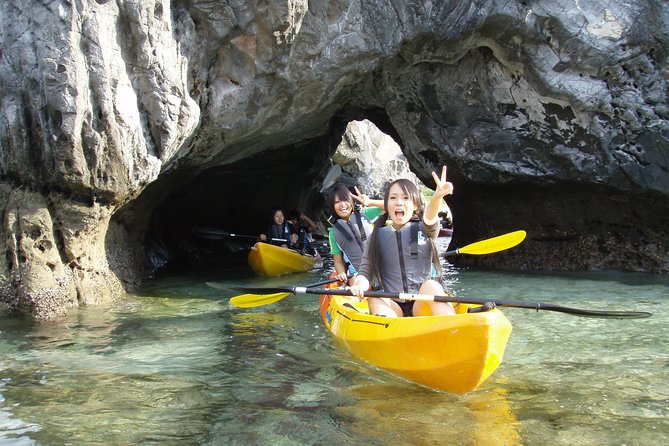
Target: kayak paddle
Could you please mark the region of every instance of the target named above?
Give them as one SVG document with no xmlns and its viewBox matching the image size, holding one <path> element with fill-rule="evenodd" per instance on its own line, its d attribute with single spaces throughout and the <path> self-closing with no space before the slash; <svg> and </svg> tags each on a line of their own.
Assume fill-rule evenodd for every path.
<svg viewBox="0 0 669 446">
<path fill-rule="evenodd" d="M 445 252 L 442 256 L 446 257 L 461 254 L 478 255 L 489 254 L 499 252 L 516 246 L 524 240 L 526 236 L 526 231 L 520 230 L 476 242 L 457 249 Z"/>
<path fill-rule="evenodd" d="M 198 237 L 208 239 L 219 239 L 225 237 L 233 237 L 249 239 L 260 240 L 260 236 L 243 235 L 231 233 L 224 230 L 212 227 L 195 226 L 192 229 L 193 234 Z M 288 240 L 279 238 L 269 238 L 268 236 L 267 240 L 282 242 L 288 242 Z"/>
<path fill-rule="evenodd" d="M 521 230 L 480 241 L 455 250 L 444 253 L 445 256 L 460 254 L 468 254 L 479 255 L 492 253 L 508 249 L 517 245 L 523 241 L 526 235 L 525 231 Z M 272 304 L 288 296 L 291 292 L 270 293 L 246 294 L 231 298 L 230 303 L 241 308 L 248 308 Z M 309 288 L 336 282 L 336 280 L 313 283 L 304 287 Z M 225 285 L 207 282 L 207 285 L 221 289 L 226 289 Z"/>
<path fill-rule="evenodd" d="M 489 301 L 500 307 L 508 307 L 550 311 L 565 313 L 579 316 L 603 318 L 647 318 L 653 314 L 647 312 L 625 311 L 612 311 L 581 309 L 573 308 L 552 304 L 505 300 L 500 300 L 476 298 L 465 298 L 453 296 L 432 295 L 408 293 L 394 293 L 375 291 L 367 291 L 364 296 L 371 297 L 378 297 L 413 300 L 475 304 L 483 305 Z M 284 293 L 352 296 L 351 292 L 347 289 L 310 288 L 302 287 L 273 287 L 263 288 L 241 287 L 232 287 L 236 290 L 251 292 L 258 294 Z"/>
<path fill-rule="evenodd" d="M 342 170 L 340 165 L 334 164 L 328 171 L 323 181 L 320 191 L 322 193 L 329 188 L 335 184 L 340 178 L 342 174 Z"/>
<path fill-rule="evenodd" d="M 234 306 L 241 308 L 250 308 L 272 304 L 279 301 L 293 293 L 290 292 L 279 292 L 269 294 L 265 293 L 251 294 L 245 294 L 233 297 L 230 299 L 230 303 Z M 337 282 L 337 279 L 330 279 L 303 286 L 303 288 L 315 287 Z M 225 290 L 229 289 L 229 287 L 221 283 L 211 282 L 206 282 L 207 285 L 214 288 Z"/>
</svg>

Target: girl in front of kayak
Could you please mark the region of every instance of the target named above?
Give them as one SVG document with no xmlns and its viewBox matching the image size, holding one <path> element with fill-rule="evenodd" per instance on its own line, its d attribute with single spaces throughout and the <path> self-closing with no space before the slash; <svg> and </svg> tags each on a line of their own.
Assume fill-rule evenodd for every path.
<svg viewBox="0 0 669 446">
<path fill-rule="evenodd" d="M 375 279 L 384 291 L 392 293 L 404 292 L 437 295 L 446 295 L 440 282 L 441 270 L 438 250 L 434 242 L 439 233 L 440 223 L 438 215 L 439 206 L 443 197 L 453 193 L 453 184 L 446 180 L 446 165 L 439 176 L 432 172 L 435 183 L 435 192 L 426 207 L 415 183 L 405 179 L 394 180 L 388 187 L 384 196 L 385 213 L 378 218 L 364 253 L 360 269 L 349 290 L 360 299 L 364 299 L 364 292 L 370 289 L 370 282 Z M 386 298 L 369 298 L 368 303 L 371 314 L 393 317 L 456 314 L 450 302 L 414 301 Z M 391 224 L 384 224 L 389 217 Z"/>
<path fill-rule="evenodd" d="M 333 259 L 336 277 L 342 283 L 347 282 L 347 276 L 356 274 L 360 266 L 365 245 L 372 232 L 373 227 L 371 222 L 383 212 L 383 200 L 371 200 L 367 195 L 363 194 L 355 187 L 356 194 L 352 193 L 346 186 L 340 185 L 334 189 L 329 198 L 331 215 L 331 225 L 329 232 L 330 251 Z M 356 201 L 362 205 L 361 209 L 356 206 Z"/>
</svg>

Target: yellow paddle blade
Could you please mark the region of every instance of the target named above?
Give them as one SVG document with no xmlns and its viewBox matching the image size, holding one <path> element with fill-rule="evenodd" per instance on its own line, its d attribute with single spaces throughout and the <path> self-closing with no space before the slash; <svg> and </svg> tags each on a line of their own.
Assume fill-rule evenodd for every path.
<svg viewBox="0 0 669 446">
<path fill-rule="evenodd" d="M 268 294 L 264 295 L 254 294 L 245 294 L 233 297 L 229 301 L 232 305 L 241 308 L 250 308 L 272 304 L 290 295 L 292 293 L 276 293 L 274 294 Z"/>
<path fill-rule="evenodd" d="M 483 240 L 470 244 L 458 249 L 457 253 L 461 254 L 480 255 L 499 252 L 516 246 L 524 240 L 526 236 L 526 231 L 522 230 L 513 232 L 488 239 Z"/>
</svg>

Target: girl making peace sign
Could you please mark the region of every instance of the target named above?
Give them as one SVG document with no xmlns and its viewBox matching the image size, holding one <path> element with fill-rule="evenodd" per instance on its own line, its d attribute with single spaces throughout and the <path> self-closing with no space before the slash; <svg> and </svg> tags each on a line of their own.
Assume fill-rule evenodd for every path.
<svg viewBox="0 0 669 446">
<path fill-rule="evenodd" d="M 385 214 L 379 217 L 365 249 L 359 273 L 355 278 L 350 291 L 360 299 L 364 299 L 364 292 L 369 290 L 371 281 L 376 280 L 384 291 L 394 293 L 405 292 L 438 295 L 446 295 L 441 284 L 441 266 L 435 240 L 439 233 L 440 223 L 438 216 L 439 205 L 443 197 L 453 193 L 453 184 L 446 180 L 447 169 L 444 165 L 440 176 L 432 172 L 435 183 L 435 192 L 426 207 L 417 186 L 409 180 L 401 179 L 393 181 L 386 190 L 384 197 Z M 450 302 L 414 301 L 386 298 L 369 298 L 370 313 L 390 317 L 436 315 L 449 315 L 456 314 Z M 387 219 L 391 219 L 391 224 L 385 225 Z"/>
</svg>

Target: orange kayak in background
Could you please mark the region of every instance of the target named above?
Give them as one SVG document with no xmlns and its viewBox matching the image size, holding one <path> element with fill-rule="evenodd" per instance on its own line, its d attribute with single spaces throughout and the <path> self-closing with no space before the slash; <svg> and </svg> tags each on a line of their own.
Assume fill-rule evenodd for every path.
<svg viewBox="0 0 669 446">
<path fill-rule="evenodd" d="M 312 256 L 303 254 L 297 251 L 266 243 L 258 242 L 250 250 L 248 256 L 248 263 L 256 274 L 267 276 L 278 276 L 286 274 L 305 272 L 316 267 L 316 263 L 319 258 Z"/>
<path fill-rule="evenodd" d="M 382 369 L 428 387 L 458 394 L 470 392 L 483 383 L 500 366 L 512 328 L 511 323 L 498 309 L 477 313 L 467 313 L 467 308 L 472 305 L 462 304 L 455 306 L 459 314 L 451 316 L 432 316 L 391 318 L 369 315 L 366 302 L 360 302 L 348 296 L 320 295 L 320 311 L 321 317 L 328 330 L 345 345 L 352 355 Z"/>
</svg>

